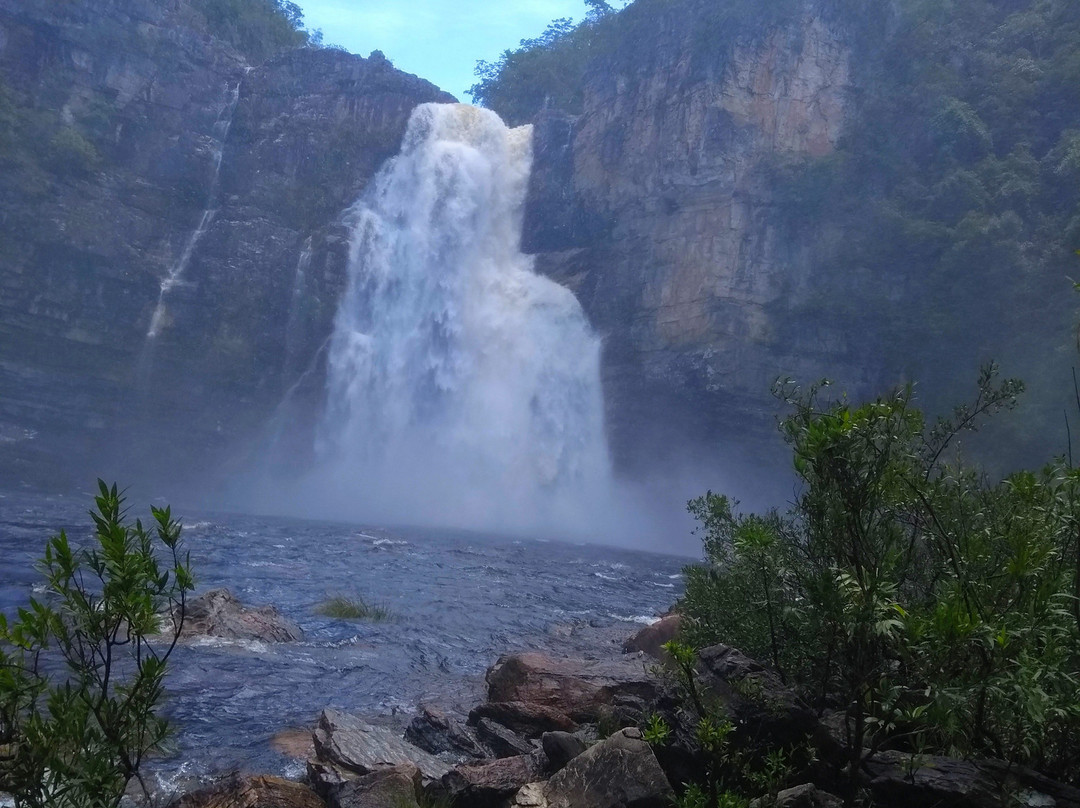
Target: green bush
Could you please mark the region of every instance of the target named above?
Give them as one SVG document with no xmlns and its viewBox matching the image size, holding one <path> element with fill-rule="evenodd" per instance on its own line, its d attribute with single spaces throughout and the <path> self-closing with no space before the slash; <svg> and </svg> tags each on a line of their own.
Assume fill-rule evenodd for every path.
<svg viewBox="0 0 1080 808">
<path fill-rule="evenodd" d="M 180 546 L 181 527 L 168 509 L 152 508 L 153 530 L 128 522 L 123 497 L 100 481 L 95 511 L 90 512 L 96 529 L 91 547 L 73 548 L 64 532 L 48 541 L 40 567 L 45 577 L 45 596 L 34 598 L 11 619 L 0 614 L 0 790 L 13 795 L 17 808 L 97 808 L 117 805 L 148 754 L 160 749 L 170 727 L 158 713 L 168 661 L 182 628 L 186 595 L 193 587 L 189 563 Z M 162 632 L 162 621 L 172 624 Z"/>
<path fill-rule="evenodd" d="M 1014 406 L 1022 385 L 1012 380 L 996 384 L 994 368 L 986 368 L 975 400 L 930 427 L 914 404 L 911 388 L 857 407 L 845 400 L 823 401 L 823 386 L 804 391 L 782 384 L 777 392 L 793 410 L 782 423 L 802 490 L 788 514 L 742 515 L 727 498 L 710 493 L 689 505 L 700 522 L 707 565 L 688 568 L 683 610 L 688 619 L 687 640 L 696 646 L 726 642 L 767 661 L 816 706 L 841 710 L 850 737 L 852 785 L 862 756 L 884 748 L 994 757 L 1031 766 L 1071 783 L 1080 781 L 1080 473 L 1061 459 L 1037 473 L 1020 472 L 994 484 L 962 462 L 957 440 L 993 411 Z"/>
<path fill-rule="evenodd" d="M 308 44 L 309 34 L 302 28 L 303 16 L 300 7 L 287 0 L 196 0 L 195 6 L 202 12 L 215 35 L 231 44 L 247 57 L 256 62 L 260 62 L 282 51 Z"/>
<path fill-rule="evenodd" d="M 320 604 L 317 609 L 318 613 L 324 616 L 336 619 L 363 620 L 370 620 L 374 622 L 380 622 L 393 619 L 394 615 L 389 608 L 380 604 L 371 604 L 361 598 L 351 598 L 343 596 L 334 596 Z"/>
</svg>

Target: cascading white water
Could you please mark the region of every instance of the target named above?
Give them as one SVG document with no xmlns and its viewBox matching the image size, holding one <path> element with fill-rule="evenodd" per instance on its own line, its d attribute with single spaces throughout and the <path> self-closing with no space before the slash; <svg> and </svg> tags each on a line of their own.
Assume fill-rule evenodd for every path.
<svg viewBox="0 0 1080 808">
<path fill-rule="evenodd" d="M 373 515 L 476 526 L 563 524 L 606 493 L 610 470 L 604 435 L 599 343 L 572 292 L 533 271 L 532 259 L 519 251 L 522 211 L 531 162 L 531 127 L 507 128 L 493 112 L 469 106 L 425 104 L 413 112 L 400 154 L 379 173 L 370 192 L 354 207 L 348 287 L 338 310 L 328 361 L 328 398 L 316 443 L 322 480 L 338 486 Z"/>
</svg>

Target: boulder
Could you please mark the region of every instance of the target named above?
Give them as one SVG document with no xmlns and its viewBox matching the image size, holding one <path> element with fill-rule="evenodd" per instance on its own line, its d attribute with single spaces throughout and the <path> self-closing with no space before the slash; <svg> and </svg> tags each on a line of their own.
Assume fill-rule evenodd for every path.
<svg viewBox="0 0 1080 808">
<path fill-rule="evenodd" d="M 579 736 L 561 731 L 545 732 L 541 740 L 543 750 L 551 768 L 557 771 L 562 768 L 573 759 L 582 753 L 588 748 L 588 744 Z"/>
<path fill-rule="evenodd" d="M 795 787 L 782 790 L 777 794 L 775 800 L 769 800 L 761 798 L 751 801 L 750 808 L 842 808 L 843 800 L 835 795 L 818 789 L 812 784 L 804 784 Z"/>
<path fill-rule="evenodd" d="M 676 797 L 650 746 L 642 738 L 639 730 L 625 729 L 581 753 L 549 779 L 543 790 L 544 804 L 549 808 L 669 808 Z"/>
<path fill-rule="evenodd" d="M 372 725 L 358 718 L 330 709 L 324 709 L 320 715 L 313 736 L 316 753 L 319 759 L 360 775 L 410 762 L 419 769 L 425 779 L 437 780 L 447 773 L 449 765 L 433 755 L 407 742 L 389 727 Z"/>
<path fill-rule="evenodd" d="M 539 780 L 543 775 L 543 758 L 538 755 L 522 755 L 477 763 L 467 763 L 457 766 L 442 778 L 438 791 L 453 804 L 470 808 L 499 808 L 525 785 Z"/>
<path fill-rule="evenodd" d="M 745 743 L 775 747 L 795 746 L 804 742 L 818 730 L 817 717 L 797 696 L 793 690 L 782 683 L 777 674 L 730 646 L 717 645 L 700 650 L 698 668 L 701 684 L 723 702 L 729 718 L 737 727 L 737 736 Z"/>
<path fill-rule="evenodd" d="M 531 754 L 536 748 L 533 744 L 510 729 L 488 718 L 481 718 L 476 725 L 477 736 L 486 747 L 491 750 L 495 757 L 500 758 Z"/>
<path fill-rule="evenodd" d="M 545 705 L 518 701 L 508 702 L 488 702 L 477 706 L 469 713 L 469 724 L 476 725 L 481 718 L 488 718 L 528 738 L 535 738 L 549 731 L 573 731 L 578 726 L 565 712 Z"/>
<path fill-rule="evenodd" d="M 325 804 L 308 786 L 268 775 L 249 776 L 234 774 L 224 780 L 208 787 L 186 795 L 171 803 L 169 808 L 326 808 Z"/>
<path fill-rule="evenodd" d="M 866 761 L 863 768 L 869 778 L 869 787 L 876 805 L 886 808 L 899 808 L 914 805 L 947 805 L 951 808 L 1004 808 L 1017 805 L 1080 808 L 1080 790 L 1052 780 L 1030 769 L 993 760 L 965 761 L 937 756 L 913 756 L 893 750 L 878 754 Z"/>
<path fill-rule="evenodd" d="M 488 752 L 480 743 L 473 729 L 461 723 L 437 708 L 429 705 L 421 705 L 405 732 L 405 739 L 419 748 L 430 753 L 455 762 L 462 762 L 467 759 L 482 759 L 488 757 Z"/>
<path fill-rule="evenodd" d="M 271 643 L 303 640 L 303 632 L 295 623 L 281 615 L 274 606 L 268 605 L 256 608 L 243 606 L 229 590 L 222 588 L 208 591 L 189 602 L 186 607 L 181 637 L 188 638 L 207 636 L 238 640 L 251 640 Z"/>
<path fill-rule="evenodd" d="M 590 661 L 553 658 L 541 653 L 531 652 L 504 656 L 487 672 L 488 702 L 521 702 L 553 709 L 580 723 L 595 721 L 604 706 L 610 706 L 617 695 L 632 695 L 651 702 L 661 690 L 658 681 L 646 671 L 643 665 L 626 660 L 604 661 Z"/>
<path fill-rule="evenodd" d="M 403 764 L 376 771 L 343 784 L 332 799 L 327 800 L 328 808 L 419 808 L 417 794 L 421 784 L 422 776 L 419 769 L 411 764 Z"/>
<path fill-rule="evenodd" d="M 662 646 L 676 637 L 683 623 L 683 616 L 675 611 L 661 617 L 659 621 L 643 628 L 625 643 L 623 647 L 623 653 L 632 653 L 641 652 L 658 660 L 667 660 L 667 655 Z"/>
</svg>

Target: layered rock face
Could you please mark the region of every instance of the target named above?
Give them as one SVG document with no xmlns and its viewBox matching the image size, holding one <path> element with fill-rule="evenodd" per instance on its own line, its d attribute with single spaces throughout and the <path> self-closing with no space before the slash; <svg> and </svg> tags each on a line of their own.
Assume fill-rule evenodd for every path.
<svg viewBox="0 0 1080 808">
<path fill-rule="evenodd" d="M 335 50 L 296 49 L 256 67 L 211 34 L 203 18 L 185 1 L 122 0 L 90 3 L 0 0 L 0 131 L 3 137 L 4 180 L 0 185 L 0 472 L 7 481 L 57 486 L 116 469 L 128 480 L 138 467 L 171 475 L 180 467 L 200 469 L 258 432 L 286 391 L 317 365 L 344 280 L 346 253 L 341 217 L 380 165 L 397 151 L 409 114 L 418 103 L 453 100 L 431 84 L 395 70 L 384 58 L 365 59 Z"/>
<path fill-rule="evenodd" d="M 789 375 L 811 381 L 827 371 L 863 391 L 879 383 L 850 338 L 824 322 L 790 320 L 813 289 L 809 260 L 779 235 L 770 215 L 772 203 L 766 169 L 778 159 L 828 156 L 838 141 L 848 116 L 851 54 L 843 36 L 809 1 L 795 24 L 712 50 L 701 33 L 702 3 L 690 0 L 651 11 L 652 32 L 633 57 L 595 66 L 587 81 L 583 115 L 542 114 L 535 129 L 535 163 L 524 237 L 525 251 L 536 253 L 538 268 L 574 288 L 605 342 L 605 388 L 612 445 L 624 467 L 641 468 L 699 448 L 705 457 L 715 450 L 754 449 L 776 444 L 769 389 L 776 376 Z"/>
</svg>

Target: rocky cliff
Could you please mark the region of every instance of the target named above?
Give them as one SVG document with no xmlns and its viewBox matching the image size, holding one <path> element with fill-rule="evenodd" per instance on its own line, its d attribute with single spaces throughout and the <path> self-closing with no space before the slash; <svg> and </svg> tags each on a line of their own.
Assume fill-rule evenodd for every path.
<svg viewBox="0 0 1080 808">
<path fill-rule="evenodd" d="M 340 218 L 378 167 L 397 151 L 410 112 L 419 102 L 452 100 L 431 84 L 396 70 L 377 54 L 368 60 L 336 50 L 296 49 L 254 66 L 213 32 L 191 3 L 141 0 L 89 3 L 0 0 L 0 266 L 0 473 L 6 480 L 57 486 L 100 472 L 130 479 L 135 468 L 167 474 L 181 467 L 207 471 L 262 429 L 285 392 L 317 365 L 344 278 L 345 245 Z"/>
<path fill-rule="evenodd" d="M 804 323 L 794 339 L 783 321 L 812 280 L 806 264 L 770 221 L 771 193 L 764 170 L 779 155 L 828 156 L 843 131 L 851 88 L 850 49 L 841 32 L 809 8 L 794 23 L 728 48 L 701 51 L 695 3 L 682 3 L 654 17 L 655 33 L 638 62 L 648 68 L 621 69 L 609 62 L 589 73 L 581 116 L 542 113 L 536 129 L 536 159 L 525 233 L 525 249 L 537 253 L 539 268 L 573 287 L 606 340 L 605 373 L 610 429 L 625 464 L 642 465 L 711 438 L 740 433 L 763 441 L 772 428 L 771 383 L 779 375 L 817 376 L 824 367 L 870 386 L 875 380 L 872 368 L 828 322 Z"/>
<path fill-rule="evenodd" d="M 1074 271 L 1078 198 L 1058 183 L 1076 175 L 1067 159 L 1075 140 L 1057 111 L 1069 107 L 1078 14 L 1065 3 L 1029 10 L 990 0 L 935 14 L 916 3 L 856 4 L 819 0 L 766 4 L 640 0 L 563 47 L 591 48 L 575 114 L 543 109 L 535 121 L 535 161 L 523 242 L 543 272 L 573 287 L 604 338 L 608 424 L 622 466 L 650 469 L 665 457 L 749 452 L 758 463 L 779 445 L 772 416 L 783 409 L 769 394 L 774 379 L 789 376 L 807 384 L 827 376 L 852 397 L 872 396 L 913 378 L 923 381 L 923 400 L 935 408 L 969 396 L 979 363 L 995 358 L 1030 384 L 1027 423 L 1013 419 L 1009 446 L 1037 447 L 1022 461 L 1035 462 L 1060 449 L 1071 312 L 1063 277 Z M 534 79 L 506 61 L 499 92 Z M 1015 80 L 1025 68 L 1029 90 Z"/>
</svg>

